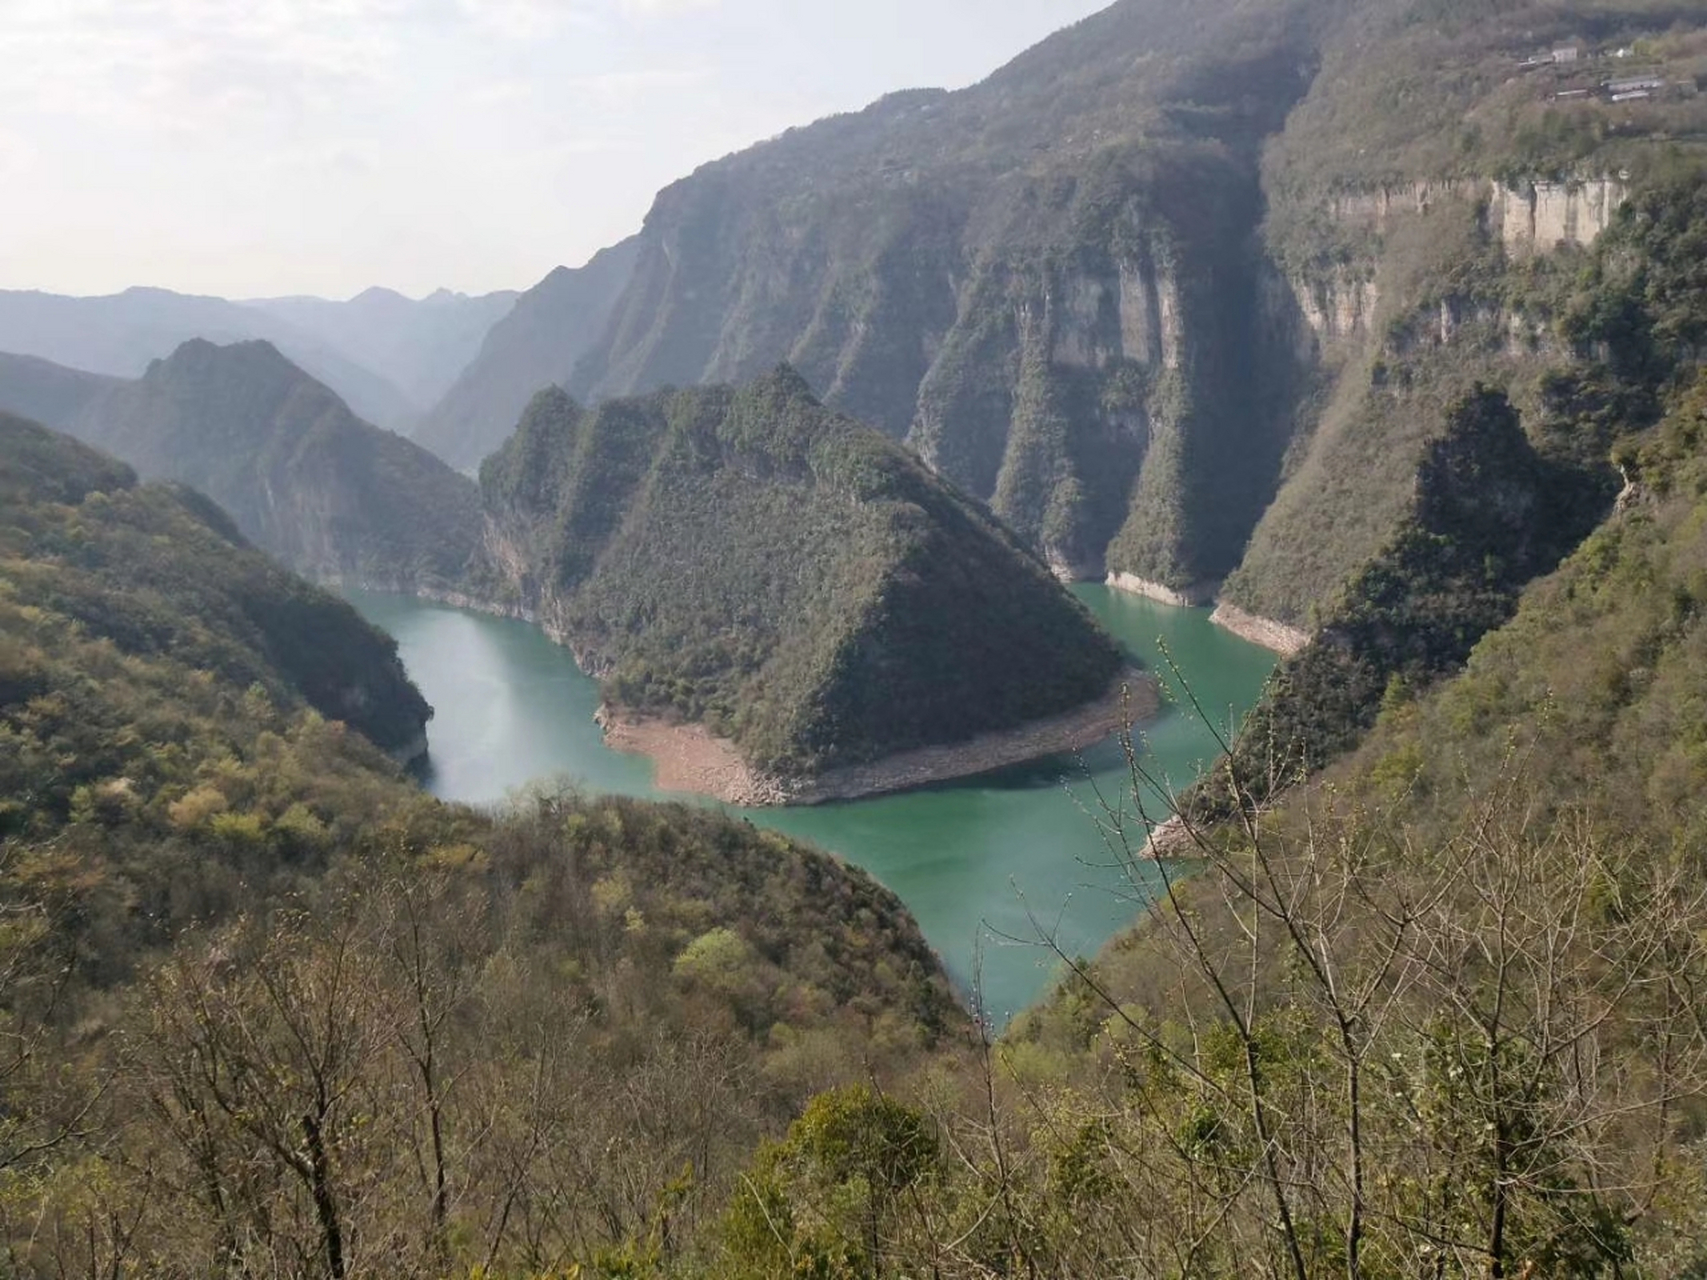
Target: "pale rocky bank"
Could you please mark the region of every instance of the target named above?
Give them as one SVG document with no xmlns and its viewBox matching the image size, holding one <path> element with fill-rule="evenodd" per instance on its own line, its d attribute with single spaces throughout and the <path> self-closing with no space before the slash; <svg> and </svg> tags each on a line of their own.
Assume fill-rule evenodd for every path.
<svg viewBox="0 0 1707 1280">
<path fill-rule="evenodd" d="M 1204 607 L 1212 603 L 1216 605 L 1211 622 L 1239 637 L 1285 657 L 1295 656 L 1309 644 L 1311 637 L 1307 632 L 1276 620 L 1259 616 L 1227 601 L 1216 601 L 1215 596 L 1219 583 L 1202 583 L 1180 590 L 1124 572 L 1110 572 L 1105 580 L 1109 587 L 1175 607 Z"/>
<path fill-rule="evenodd" d="M 792 779 L 766 774 L 744 761 L 735 746 L 700 724 L 637 714 L 619 707 L 602 706 L 596 718 L 611 749 L 648 756 L 656 765 L 656 784 L 661 790 L 699 795 L 742 807 L 809 805 L 874 796 L 977 775 L 1051 756 L 1082 751 L 1155 715 L 1161 706 L 1156 678 L 1133 668 L 1122 672 L 1103 697 L 1067 713 L 961 742 L 914 749 L 861 765 L 838 768 L 809 779 Z"/>
<path fill-rule="evenodd" d="M 1229 602 L 1221 601 L 1211 616 L 1211 622 L 1241 638 L 1289 658 L 1301 652 L 1310 642 L 1311 637 L 1307 632 L 1272 619 L 1259 616 Z"/>
</svg>

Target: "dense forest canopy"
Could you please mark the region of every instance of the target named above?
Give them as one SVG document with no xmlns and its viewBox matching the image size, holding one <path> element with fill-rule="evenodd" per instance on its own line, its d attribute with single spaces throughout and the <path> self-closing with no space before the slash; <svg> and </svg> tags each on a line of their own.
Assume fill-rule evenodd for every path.
<svg viewBox="0 0 1707 1280">
<path fill-rule="evenodd" d="M 1065 711 L 1107 694 L 1123 660 L 1116 645 L 1009 532 L 882 435 L 822 406 L 794 371 L 784 368 L 749 385 L 617 400 L 584 411 L 559 390 L 537 396 L 510 442 L 482 467 L 482 490 L 513 591 L 523 605 L 566 635 L 585 666 L 601 675 L 614 703 L 704 721 L 764 769 L 803 775 L 913 747 L 960 740 Z"/>
<path fill-rule="evenodd" d="M 537 790 L 497 816 L 447 807 L 423 795 L 371 743 L 418 737 L 429 712 L 384 638 L 341 602 L 266 561 L 205 498 L 171 486 L 139 485 L 130 468 L 32 423 L 0 419 L 0 753 L 0 1004 L 6 1019 L 0 1063 L 0 1221 L 9 1267 L 26 1272 L 89 1264 L 205 1276 L 262 1267 L 290 1274 L 427 1274 L 475 1265 L 523 1269 L 624 1249 L 678 1217 L 686 1230 L 726 1193 L 748 1149 L 819 1087 L 888 1076 L 964 1025 L 936 960 L 893 895 L 830 857 L 711 813 Z"/>
</svg>

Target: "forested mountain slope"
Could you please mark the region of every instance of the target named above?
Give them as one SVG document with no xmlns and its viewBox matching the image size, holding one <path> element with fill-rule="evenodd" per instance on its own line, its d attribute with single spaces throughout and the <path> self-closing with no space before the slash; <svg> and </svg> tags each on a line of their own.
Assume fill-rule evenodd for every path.
<svg viewBox="0 0 1707 1280">
<path fill-rule="evenodd" d="M 1226 576 L 1225 602 L 1292 629 L 1297 643 L 1403 521 L 1405 497 L 1451 406 L 1479 381 L 1506 389 L 1527 422 L 1541 406 L 1540 379 L 1575 357 L 1551 334 L 1580 259 L 1631 191 L 1688 163 L 1705 117 L 1699 12 L 1675 2 L 1453 4 L 1452 0 L 1220 0 L 1187 6 L 1123 0 L 964 91 L 901 93 L 708 165 L 660 194 L 638 241 L 636 266 L 608 325 L 567 386 L 581 399 L 747 377 L 786 358 L 827 401 L 905 440 L 948 479 L 985 501 L 1065 574 L 1116 573 L 1130 587 L 1204 597 Z"/>
<path fill-rule="evenodd" d="M 1582 461 L 1604 462 L 1568 423 L 1585 408 L 1561 401 L 1558 386 L 1575 378 L 1594 356 L 1567 327 L 1597 242 L 1630 195 L 1700 169 L 1707 105 L 1696 80 L 1707 67 L 1707 28 L 1698 9 L 1627 0 L 1609 4 L 1390 4 L 1365 6 L 1324 49 L 1321 72 L 1264 157 L 1265 242 L 1307 322 L 1297 330 L 1313 379 L 1290 454 L 1287 478 L 1223 595 L 1237 606 L 1309 630 L 1401 521 L 1421 458 L 1446 424 L 1445 408 L 1479 381 L 1505 389 L 1543 449 L 1578 448 Z"/>
<path fill-rule="evenodd" d="M 115 383 L 91 399 L 64 426 L 75 435 L 133 464 L 146 477 L 178 480 L 207 494 L 227 510 L 248 538 L 290 566 L 317 579 L 397 589 L 441 590 L 459 583 L 480 538 L 476 486 L 419 447 L 357 418 L 337 396 L 262 342 L 222 347 L 194 340 L 153 366 L 137 381 Z"/>
<path fill-rule="evenodd" d="M 420 755 L 429 708 L 404 673 L 392 640 L 360 620 L 350 606 L 302 582 L 247 545 L 227 516 L 198 494 L 173 485 L 140 485 L 133 470 L 68 438 L 11 415 L 0 416 L 0 491 L 6 499 L 5 572 L 10 625 L 29 629 L 43 648 L 33 657 L 11 651 L 7 692 L 19 704 L 42 696 L 61 657 L 47 638 L 56 634 L 75 645 L 109 645 L 108 666 L 121 673 L 127 660 L 173 664 L 284 705 L 305 705 L 357 728 L 383 748 Z M 94 701 L 76 712 L 58 696 L 34 705 L 50 714 L 29 727 L 41 747 L 9 758 L 12 767 L 43 768 L 54 777 L 3 788 L 13 799 L 57 793 L 62 818 L 74 785 L 112 780 L 90 756 L 122 749 L 121 703 L 95 714 L 91 708 L 117 698 L 125 676 L 115 675 L 115 685 L 87 688 Z M 57 732 L 86 736 L 71 773 L 48 745 Z"/>
<path fill-rule="evenodd" d="M 250 550 L 205 499 L 174 486 L 138 485 L 130 469 L 59 434 L 4 416 L 0 429 L 0 781 L 0 1004 L 7 1028 L 0 1056 L 0 1233 L 12 1273 L 48 1276 L 94 1264 L 105 1273 L 349 1275 L 528 1273 L 564 1260 L 642 1258 L 702 1230 L 762 1136 L 779 1132 L 813 1090 L 856 1079 L 886 1085 L 963 1025 L 939 967 L 899 902 L 868 877 L 817 852 L 710 812 L 537 791 L 497 816 L 443 806 L 423 794 L 354 729 L 393 746 L 418 736 L 427 712 L 387 640 L 341 603 Z"/>
<path fill-rule="evenodd" d="M 583 410 L 556 389 L 536 397 L 514 437 L 481 469 L 490 554 L 516 603 L 569 643 L 620 706 L 704 722 L 764 771 L 793 777 L 1021 725 L 1105 697 L 1122 662 L 1117 647 L 1032 555 L 976 505 L 940 482 L 890 439 L 820 405 L 798 374 L 786 367 L 744 387 L 659 394 Z"/>
<path fill-rule="evenodd" d="M 1539 374 L 1510 378 L 1511 392 L 1479 383 L 1431 424 L 1432 395 L 1467 372 L 1442 361 L 1429 365 L 1439 383 L 1408 407 L 1415 427 L 1424 428 L 1410 488 L 1392 493 L 1385 542 L 1319 611 L 1317 641 L 1283 664 L 1236 746 L 1231 767 L 1241 786 L 1262 794 L 1292 784 L 1355 745 L 1396 690 L 1414 695 L 1458 671 L 1480 638 L 1512 617 L 1529 582 L 1550 570 L 1606 518 L 1632 500 L 1630 444 L 1657 421 L 1695 374 L 1706 312 L 1698 269 L 1707 220 L 1699 177 L 1652 184 L 1621 208 L 1594 248 L 1576 257 L 1567 276 L 1562 263 L 1539 265 L 1527 277 L 1541 317 L 1536 335 L 1555 352 Z M 1197 788 L 1198 817 L 1228 810 L 1226 788 Z M 1299 554 L 1322 549 L 1333 530 L 1317 529 L 1306 543 L 1284 545 Z M 1373 501 L 1376 476 L 1366 472 L 1358 491 Z M 1514 395 L 1530 396 L 1531 411 L 1520 420 Z"/>
<path fill-rule="evenodd" d="M 1403 1259 L 1429 1257 L 1452 1273 L 1689 1276 L 1707 1263 L 1696 1116 L 1707 1103 L 1707 1049 L 1692 993 L 1707 976 L 1707 773 L 1700 711 L 1707 698 L 1707 392 L 1697 365 L 1707 328 L 1701 249 L 1707 204 L 1698 181 L 1637 198 L 1582 277 L 1584 307 L 1567 328 L 1594 352 L 1574 386 L 1600 413 L 1590 427 L 1623 474 L 1607 518 L 1554 570 L 1521 591 L 1465 572 L 1446 600 L 1443 633 L 1436 618 L 1382 617 L 1367 586 L 1349 594 L 1367 625 L 1450 640 L 1450 620 L 1478 591 L 1499 604 L 1459 674 L 1418 682 L 1402 664 L 1360 746 L 1281 798 L 1263 791 L 1259 749 L 1286 751 L 1291 724 L 1270 722 L 1220 792 L 1228 821 L 1195 826 L 1183 850 L 1203 860 L 1135 929 L 1012 1032 L 1016 1095 L 1051 1098 L 1057 1131 L 1073 1135 L 1014 1200 L 1026 1223 L 1058 1223 L 1046 1246 L 1091 1272 L 1133 1254 L 1168 1260 L 1184 1240 L 1201 1241 L 1200 1266 L 1243 1273 L 1375 1275 Z M 1331 624 L 1319 647 L 1353 664 L 1369 647 Z M 1427 535 L 1425 519 L 1376 562 L 1394 569 Z M 1059 1220 L 1061 1160 L 1087 1172 Z M 1148 1224 L 1121 1229 L 1119 1243 L 1071 1228 L 1073 1221 Z M 1474 515 L 1498 523 L 1521 507 L 1491 503 Z"/>
</svg>

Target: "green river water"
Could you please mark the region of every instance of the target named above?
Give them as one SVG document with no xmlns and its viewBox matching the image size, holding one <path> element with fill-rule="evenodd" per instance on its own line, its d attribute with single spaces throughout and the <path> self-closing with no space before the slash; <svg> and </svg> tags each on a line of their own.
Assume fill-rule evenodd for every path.
<svg viewBox="0 0 1707 1280">
<path fill-rule="evenodd" d="M 1129 790 L 1127 765 L 1113 739 L 1079 758 L 1062 757 L 910 793 L 806 809 L 737 811 L 752 821 L 814 842 L 867 869 L 905 901 L 962 991 L 977 989 L 980 1005 L 997 1026 L 1044 993 L 1060 966 L 1038 935 L 1047 929 L 1069 953 L 1089 955 L 1136 916 L 1144 890 L 1116 865 L 1095 816 L 1097 794 L 1116 802 Z M 437 713 L 429 727 L 431 761 L 424 784 L 443 799 L 479 804 L 496 802 L 530 781 L 567 776 L 589 790 L 658 798 L 649 761 L 608 750 L 592 720 L 600 695 L 570 656 L 533 626 L 385 594 L 347 592 L 362 614 L 397 638 L 402 659 Z M 1275 662 L 1272 655 L 1209 624 L 1207 610 L 1173 608 L 1098 586 L 1083 585 L 1074 590 L 1141 662 L 1171 683 L 1161 652 L 1165 645 L 1199 703 L 1222 733 L 1252 706 Z M 1180 786 L 1191 780 L 1215 751 L 1215 733 L 1176 698 L 1140 730 L 1146 768 Z"/>
</svg>

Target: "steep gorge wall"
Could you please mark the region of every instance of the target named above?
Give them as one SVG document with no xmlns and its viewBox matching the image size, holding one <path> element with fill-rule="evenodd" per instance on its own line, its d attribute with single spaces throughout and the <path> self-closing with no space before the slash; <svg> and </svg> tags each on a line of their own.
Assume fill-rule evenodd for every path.
<svg viewBox="0 0 1707 1280">
<path fill-rule="evenodd" d="M 1267 271 L 1253 245 L 1259 200 L 1250 168 L 1207 151 L 1180 150 L 1159 190 L 1159 169 L 1115 148 L 1085 171 L 1015 174 L 948 190 L 902 182 L 797 203 L 742 199 L 709 177 L 661 199 L 645 233 L 635 278 L 602 345 L 582 365 L 571 387 L 590 400 L 663 386 L 748 379 L 780 359 L 789 362 L 833 405 L 907 442 L 938 472 L 990 506 L 1069 578 L 1128 571 L 1182 589 L 1229 571 L 1277 478 L 1285 431 L 1269 407 L 1290 360 L 1269 347 L 1285 330 L 1266 322 Z"/>
<path fill-rule="evenodd" d="M 1298 632 L 1335 599 L 1342 585 L 1379 550 L 1404 513 L 1424 451 L 1443 427 L 1447 405 L 1479 381 L 1510 387 L 1519 406 L 1532 409 L 1533 387 L 1542 370 L 1572 359 L 1553 336 L 1553 318 L 1510 282 L 1526 279 L 1530 263 L 1593 245 L 1630 194 L 1618 179 L 1596 178 L 1510 186 L 1489 180 L 1422 182 L 1329 198 L 1322 203 L 1325 223 L 1357 248 L 1348 259 L 1287 273 L 1302 325 L 1296 346 L 1316 379 L 1281 489 L 1257 526 L 1243 560 L 1226 584 L 1225 601 L 1242 613 Z"/>
<path fill-rule="evenodd" d="M 1315 20 L 1337 6 L 1324 0 L 1205 0 L 1186 8 L 1165 0 L 1123 0 L 965 91 L 902 93 L 709 165 L 660 194 L 640 235 L 634 272 L 606 330 L 568 386 L 584 402 L 671 386 L 744 381 L 785 360 L 830 404 L 907 442 L 943 475 L 993 508 L 1065 577 L 1124 572 L 1185 590 L 1229 571 L 1276 484 L 1290 422 L 1284 409 L 1293 362 L 1267 348 L 1288 330 L 1270 322 L 1268 274 L 1260 248 L 1259 148 L 1310 84 Z"/>
</svg>

